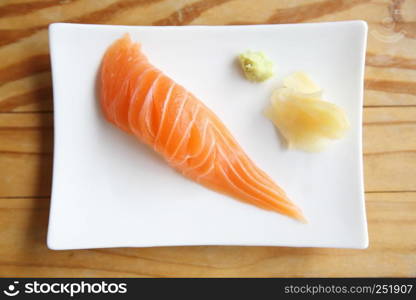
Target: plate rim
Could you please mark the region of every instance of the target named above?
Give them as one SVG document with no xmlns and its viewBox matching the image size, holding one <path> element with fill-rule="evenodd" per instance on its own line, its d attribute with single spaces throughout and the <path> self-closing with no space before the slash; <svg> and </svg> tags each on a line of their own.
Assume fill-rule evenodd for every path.
<svg viewBox="0 0 416 300">
<path fill-rule="evenodd" d="M 192 246 L 202 245 L 207 246 L 271 246 L 300 248 L 304 247 L 313 248 L 361 249 L 367 249 L 369 244 L 367 215 L 365 201 L 363 154 L 363 123 L 363 108 L 365 61 L 365 54 L 367 46 L 368 28 L 367 22 L 360 20 L 348 20 L 346 21 L 322 22 L 283 24 L 232 25 L 202 25 L 180 26 L 149 26 L 90 24 L 67 23 L 63 22 L 51 23 L 48 30 L 53 92 L 54 120 L 53 169 L 47 237 L 46 243 L 48 248 L 52 250 L 83 249 L 92 249 L 122 247 L 125 248 L 150 247 Z M 57 74 L 55 61 L 57 61 L 54 40 L 54 35 L 58 34 L 61 27 L 109 27 L 141 28 L 145 28 L 153 30 L 179 30 L 207 29 L 228 30 L 244 28 L 271 28 L 323 26 L 341 25 L 350 24 L 356 26 L 360 26 L 363 33 L 363 40 L 360 44 L 362 47 L 362 53 L 360 53 L 360 72 L 361 76 L 360 80 L 359 95 L 357 99 L 360 109 L 358 118 L 360 122 L 359 127 L 357 146 L 359 155 L 358 160 L 358 164 L 360 172 L 360 185 L 362 217 L 363 235 L 364 238 L 356 247 L 352 246 L 345 247 L 312 245 L 288 245 L 284 243 L 225 243 L 183 244 L 171 244 L 161 243 L 160 245 L 145 243 L 141 246 L 134 242 L 134 245 L 122 245 L 87 247 L 61 247 L 55 243 L 51 230 L 55 216 L 56 189 L 54 183 L 56 176 L 59 163 L 57 164 L 61 152 L 57 138 L 60 126 L 56 116 L 58 111 L 59 101 L 56 101 L 57 97 L 57 89 L 55 85 Z"/>
</svg>

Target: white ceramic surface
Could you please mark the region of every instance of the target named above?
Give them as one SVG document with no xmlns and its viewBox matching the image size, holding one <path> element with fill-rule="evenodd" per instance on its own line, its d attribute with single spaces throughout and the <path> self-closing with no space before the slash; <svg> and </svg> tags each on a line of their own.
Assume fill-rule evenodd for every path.
<svg viewBox="0 0 416 300">
<path fill-rule="evenodd" d="M 52 199 L 47 243 L 50 249 L 63 249 L 184 245 L 272 245 L 279 246 L 365 248 L 368 244 L 363 187 L 362 156 L 362 114 L 363 76 L 367 29 L 366 23 L 360 21 L 286 25 L 235 26 L 143 27 L 64 24 L 50 25 L 50 43 L 53 75 L 55 135 Z M 150 149 L 104 120 L 95 93 L 96 79 L 101 59 L 107 47 L 126 32 L 130 33 L 133 39 L 142 43 L 143 49 L 152 63 L 196 95 L 222 119 L 252 159 L 273 178 L 304 211 L 310 223 L 303 224 L 281 215 L 254 207 L 207 189 L 186 179 L 174 171 Z M 284 149 L 273 125 L 262 114 L 273 88 L 278 87 L 283 77 L 297 70 L 306 71 L 324 90 L 324 97 L 345 109 L 353 127 L 344 139 L 333 143 L 322 153 L 308 153 Z M 253 84 L 243 78 L 236 62 L 236 54 L 248 49 L 264 51 L 276 64 L 277 76 L 266 83 Z"/>
</svg>

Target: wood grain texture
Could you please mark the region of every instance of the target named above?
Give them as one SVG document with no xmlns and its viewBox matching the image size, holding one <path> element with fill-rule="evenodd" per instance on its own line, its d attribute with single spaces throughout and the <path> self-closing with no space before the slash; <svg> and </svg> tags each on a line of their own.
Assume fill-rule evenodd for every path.
<svg viewBox="0 0 416 300">
<path fill-rule="evenodd" d="M 364 109 L 364 130 L 363 134 L 365 185 L 366 191 L 416 191 L 416 107 L 370 107 Z"/>
<path fill-rule="evenodd" d="M 364 141 L 363 145 L 365 178 L 366 191 L 372 192 L 389 191 L 416 191 L 416 107 L 365 107 L 364 112 Z M 53 130 L 52 126 L 52 113 L 1 113 L 0 118 L 0 169 L 4 171 L 5 176 L 0 177 L 0 197 L 34 197 L 50 195 L 50 180 L 53 148 L 52 143 Z"/>
<path fill-rule="evenodd" d="M 313 276 L 399 276 L 416 277 L 416 125 L 416 0 L 302 0 L 294 1 L 256 0 L 256 6 L 249 0 L 5 0 L 0 2 L 0 276 L 75 276 L 79 277 L 106 276 L 124 277 L 205 276 L 221 277 L 228 276 Z M 365 84 L 364 133 L 363 143 L 366 198 L 371 246 L 366 250 L 265 247 L 185 247 L 108 249 L 71 251 L 51 251 L 45 247 L 52 169 L 53 137 L 53 110 L 47 28 L 51 22 L 68 22 L 137 25 L 202 25 L 286 23 L 333 21 L 360 19 L 368 21 L 369 29 Z"/>
<path fill-rule="evenodd" d="M 367 250 L 326 249 L 312 248 L 262 247 L 210 247 L 206 246 L 192 247 L 126 248 L 66 251 L 52 251 L 47 249 L 45 245 L 49 202 L 49 198 L 40 198 L 0 199 L 0 226 L 2 239 L 0 239 L 0 276 L 70 276 L 91 277 L 95 276 L 114 277 L 130 277 L 211 276 L 215 277 L 232 276 L 250 277 L 255 276 L 286 277 L 299 276 L 303 277 L 382 276 L 416 276 L 415 238 L 410 238 L 416 236 L 416 193 L 371 193 L 366 195 L 369 224 L 370 246 Z"/>
<path fill-rule="evenodd" d="M 416 105 L 416 53 L 416 19 L 414 11 L 416 0 L 397 1 L 365 0 L 286 1 L 258 0 L 254 7 L 251 0 L 178 0 L 91 0 L 54 1 L 45 0 L 41 1 L 8 1 L 0 7 L 0 56 L 7 59 L 0 59 L 0 111 L 52 111 L 50 74 L 47 27 L 51 22 L 71 22 L 109 24 L 148 25 L 244 24 L 314 22 L 360 19 L 366 20 L 369 25 L 368 52 L 368 64 L 366 80 L 365 106 L 373 106 Z"/>
<path fill-rule="evenodd" d="M 21 114 L 11 113 L 3 114 L 0 117 L 0 197 L 45 196 L 49 196 L 51 188 L 52 160 L 52 113 L 27 113 Z"/>
</svg>

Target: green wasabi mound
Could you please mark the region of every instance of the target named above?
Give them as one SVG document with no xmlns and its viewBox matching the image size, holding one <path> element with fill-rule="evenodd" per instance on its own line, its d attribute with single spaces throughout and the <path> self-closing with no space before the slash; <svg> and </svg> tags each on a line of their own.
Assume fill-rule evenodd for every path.
<svg viewBox="0 0 416 300">
<path fill-rule="evenodd" d="M 256 82 L 262 82 L 268 79 L 274 75 L 273 62 L 262 52 L 251 51 L 247 51 L 241 54 L 240 54 L 238 58 L 246 78 L 251 81 Z"/>
</svg>

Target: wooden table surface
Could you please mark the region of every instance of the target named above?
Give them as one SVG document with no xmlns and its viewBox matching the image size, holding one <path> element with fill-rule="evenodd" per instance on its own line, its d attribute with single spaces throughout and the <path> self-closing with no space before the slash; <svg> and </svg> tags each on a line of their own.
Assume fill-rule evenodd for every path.
<svg viewBox="0 0 416 300">
<path fill-rule="evenodd" d="M 416 277 L 416 0 L 320 0 L 316 1 L 236 0 L 31 0 L 1 0 L 0 5 L 0 276 L 272 276 L 399 276 Z M 51 182 L 53 119 L 47 25 L 53 22 L 68 22 L 137 25 L 250 24 L 312 22 L 345 20 L 364 19 L 369 25 L 365 86 L 364 125 L 364 156 L 366 203 L 369 226 L 370 247 L 364 250 L 269 247 L 178 247 L 53 251 L 46 249 L 46 238 Z"/>
</svg>

